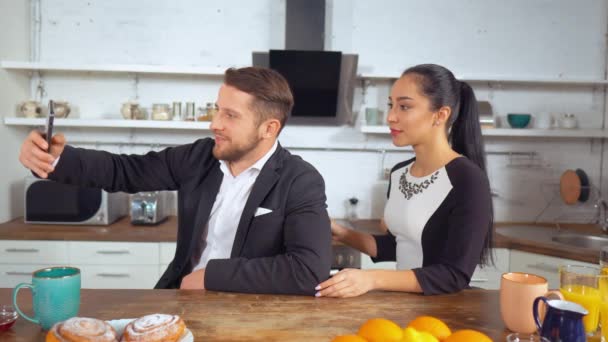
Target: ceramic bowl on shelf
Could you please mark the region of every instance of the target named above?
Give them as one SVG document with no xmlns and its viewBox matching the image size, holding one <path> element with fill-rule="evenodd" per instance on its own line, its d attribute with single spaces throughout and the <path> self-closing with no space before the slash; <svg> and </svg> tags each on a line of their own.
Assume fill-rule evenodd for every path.
<svg viewBox="0 0 608 342">
<path fill-rule="evenodd" d="M 507 120 L 509 124 L 512 128 L 523 128 L 527 127 L 530 122 L 531 118 L 531 114 L 527 113 L 510 113 L 508 114 L 507 115 Z"/>
</svg>

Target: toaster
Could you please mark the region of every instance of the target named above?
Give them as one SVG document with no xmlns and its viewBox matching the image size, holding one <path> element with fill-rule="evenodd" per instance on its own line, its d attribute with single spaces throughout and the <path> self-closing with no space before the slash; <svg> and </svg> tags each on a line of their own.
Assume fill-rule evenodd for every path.
<svg viewBox="0 0 608 342">
<path fill-rule="evenodd" d="M 169 193 L 166 191 L 153 191 L 151 192 L 141 192 L 130 195 L 130 211 L 131 223 L 135 225 L 155 225 L 165 220 L 169 215 L 170 210 L 169 197 Z"/>
</svg>

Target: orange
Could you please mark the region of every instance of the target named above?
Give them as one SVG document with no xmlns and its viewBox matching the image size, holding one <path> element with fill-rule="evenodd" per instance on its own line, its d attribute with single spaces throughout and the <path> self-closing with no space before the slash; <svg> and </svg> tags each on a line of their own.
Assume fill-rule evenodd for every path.
<svg viewBox="0 0 608 342">
<path fill-rule="evenodd" d="M 387 319 L 379 318 L 375 318 L 367 321 L 361 325 L 359 330 L 358 335 L 368 340 L 368 342 L 400 342 L 403 336 L 403 330 L 394 322 Z"/>
<path fill-rule="evenodd" d="M 448 337 L 444 342 L 492 342 L 492 339 L 486 335 L 480 332 L 473 330 L 466 329 L 464 330 L 460 330 L 455 332 Z"/>
<path fill-rule="evenodd" d="M 420 332 L 424 331 L 429 333 L 435 337 L 440 340 L 444 340 L 451 335 L 451 331 L 449 327 L 442 321 L 437 318 L 430 316 L 419 316 L 409 323 L 407 327 L 411 327 L 415 329 Z"/>
<path fill-rule="evenodd" d="M 341 335 L 343 336 L 338 336 L 334 338 L 331 342 L 368 342 L 365 339 L 357 335 Z"/>
<path fill-rule="evenodd" d="M 411 327 L 408 327 L 403 330 L 403 337 L 401 341 L 402 342 L 438 342 L 439 340 L 428 332 L 421 332 Z"/>
</svg>

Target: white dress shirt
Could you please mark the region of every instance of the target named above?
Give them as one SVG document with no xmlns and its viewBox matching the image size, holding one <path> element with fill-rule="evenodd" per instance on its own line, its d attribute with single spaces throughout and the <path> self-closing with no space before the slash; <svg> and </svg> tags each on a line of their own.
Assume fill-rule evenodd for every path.
<svg viewBox="0 0 608 342">
<path fill-rule="evenodd" d="M 275 140 L 273 147 L 261 158 L 257 162 L 241 173 L 236 177 L 231 174 L 227 162 L 220 160 L 220 168 L 224 175 L 220 188 L 211 211 L 207 229 L 206 243 L 198 265 L 194 267 L 193 272 L 197 270 L 205 268 L 209 260 L 214 259 L 226 259 L 230 257 L 236 233 L 244 207 L 251 192 L 254 183 L 263 167 L 271 156 L 277 149 L 278 144 Z"/>
</svg>

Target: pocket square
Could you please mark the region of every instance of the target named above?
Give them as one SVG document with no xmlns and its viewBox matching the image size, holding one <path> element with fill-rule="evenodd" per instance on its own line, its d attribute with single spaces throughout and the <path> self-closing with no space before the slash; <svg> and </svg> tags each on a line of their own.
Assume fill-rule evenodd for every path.
<svg viewBox="0 0 608 342">
<path fill-rule="evenodd" d="M 262 207 L 258 207 L 254 215 L 254 217 L 255 217 L 266 214 L 270 213 L 273 211 L 270 209 L 264 208 Z"/>
</svg>

